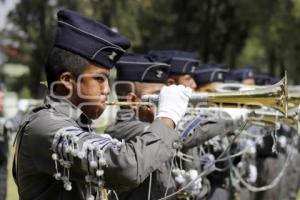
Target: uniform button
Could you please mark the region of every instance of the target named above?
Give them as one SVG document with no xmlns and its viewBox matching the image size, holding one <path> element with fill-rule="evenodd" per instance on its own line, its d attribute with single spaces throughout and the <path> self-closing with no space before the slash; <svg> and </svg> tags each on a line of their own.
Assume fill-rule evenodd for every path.
<svg viewBox="0 0 300 200">
<path fill-rule="evenodd" d="M 180 149 L 181 148 L 181 144 L 177 142 L 173 142 L 172 147 L 172 148 L 176 149 Z"/>
</svg>

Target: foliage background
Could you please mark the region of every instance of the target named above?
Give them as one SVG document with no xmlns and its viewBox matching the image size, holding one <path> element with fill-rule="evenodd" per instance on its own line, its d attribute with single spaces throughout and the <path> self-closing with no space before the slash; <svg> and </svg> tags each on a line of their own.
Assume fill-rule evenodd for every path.
<svg viewBox="0 0 300 200">
<path fill-rule="evenodd" d="M 298 74 L 299 70 L 300 34 L 300 0 L 259 0 L 253 1 L 243 0 L 128 0 L 35 0 L 28 1 L 21 0 L 9 15 L 9 27 L 1 31 L 2 49 L 8 48 L 12 44 L 18 49 L 18 57 L 9 57 L 7 62 L 16 62 L 30 66 L 30 73 L 19 81 L 8 86 L 20 92 L 24 88 L 29 91 L 29 96 L 40 97 L 44 92 L 38 83 L 44 79 L 43 66 L 48 50 L 51 48 L 56 25 L 56 14 L 57 10 L 64 7 L 79 11 L 84 14 L 115 28 L 129 38 L 132 43 L 131 52 L 147 53 L 151 50 L 162 49 L 178 49 L 198 52 L 203 63 L 214 62 L 226 63 L 232 68 L 238 68 L 250 63 L 260 72 L 266 72 L 277 77 L 283 76 L 284 71 L 287 70 L 290 83 L 299 84 Z"/>
</svg>

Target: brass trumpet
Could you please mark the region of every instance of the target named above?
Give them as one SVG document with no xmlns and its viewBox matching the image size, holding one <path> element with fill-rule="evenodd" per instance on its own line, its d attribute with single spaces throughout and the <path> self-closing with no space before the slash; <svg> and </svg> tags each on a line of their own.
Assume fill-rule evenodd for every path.
<svg viewBox="0 0 300 200">
<path fill-rule="evenodd" d="M 259 123 L 264 122 L 262 123 L 271 124 L 275 125 L 274 124 L 278 123 L 287 125 L 297 130 L 298 130 L 298 120 L 297 116 L 289 115 L 286 118 L 284 115 L 274 112 L 255 111 L 253 111 L 248 114 L 247 119 L 252 122 Z"/>
<path fill-rule="evenodd" d="M 289 108 L 293 108 L 299 106 L 300 104 L 300 93 L 298 92 L 296 93 L 289 93 L 288 100 L 288 106 Z"/>
<path fill-rule="evenodd" d="M 287 115 L 287 108 L 288 110 L 287 103 L 288 96 L 287 87 L 287 80 L 286 75 L 281 81 L 273 85 L 266 87 L 254 90 L 233 92 L 215 93 L 193 93 L 190 99 L 190 103 L 196 107 L 203 106 L 208 106 L 211 104 L 219 104 L 223 106 L 235 107 L 238 105 L 244 105 L 248 108 L 257 108 L 263 106 L 275 109 L 286 115 Z M 160 100 L 158 95 L 144 95 L 141 99 L 145 102 L 151 102 L 156 103 Z"/>
<path fill-rule="evenodd" d="M 287 115 L 288 103 L 287 80 L 286 75 L 281 81 L 276 84 L 252 90 L 232 92 L 214 93 L 194 93 L 190 99 L 190 103 L 191 103 L 197 107 L 209 106 L 212 104 L 216 104 L 221 105 L 227 107 L 237 107 L 237 105 L 245 105 L 249 108 L 257 108 L 263 106 L 269 107 L 279 111 L 286 115 Z M 143 102 L 125 102 L 109 101 L 105 102 L 106 105 L 111 106 L 133 106 L 137 105 L 142 106 L 152 106 L 158 103 L 159 99 L 159 95 L 145 95 L 141 98 Z M 289 99 L 289 107 L 293 105 L 299 105 L 300 101 L 300 95 L 296 96 L 292 95 Z M 48 85 L 45 81 L 40 83 L 44 85 Z"/>
</svg>

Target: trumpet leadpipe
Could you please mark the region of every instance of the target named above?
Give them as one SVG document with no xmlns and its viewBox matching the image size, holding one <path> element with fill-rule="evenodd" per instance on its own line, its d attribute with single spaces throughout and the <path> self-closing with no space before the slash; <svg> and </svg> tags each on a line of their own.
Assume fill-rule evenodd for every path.
<svg viewBox="0 0 300 200">
<path fill-rule="evenodd" d="M 110 106 L 154 106 L 154 104 L 150 102 L 123 102 L 111 101 L 107 101 L 106 100 L 105 105 Z"/>
</svg>

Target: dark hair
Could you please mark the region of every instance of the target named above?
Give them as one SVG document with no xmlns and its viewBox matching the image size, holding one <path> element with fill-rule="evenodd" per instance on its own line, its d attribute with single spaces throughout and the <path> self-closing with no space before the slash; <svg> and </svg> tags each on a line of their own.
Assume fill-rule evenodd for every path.
<svg viewBox="0 0 300 200">
<path fill-rule="evenodd" d="M 168 78 L 174 79 L 175 83 L 177 84 L 179 81 L 179 77 L 182 75 L 179 75 L 169 74 Z"/>
<path fill-rule="evenodd" d="M 87 59 L 80 56 L 69 51 L 56 47 L 54 47 L 49 54 L 46 62 L 45 69 L 47 79 L 48 87 L 49 89 L 53 82 L 58 80 L 59 76 L 64 72 L 71 72 L 77 79 L 80 74 L 81 73 L 83 68 L 88 66 L 91 64 L 90 63 Z"/>
<path fill-rule="evenodd" d="M 134 92 L 135 88 L 132 87 L 135 87 L 133 82 L 127 81 L 122 82 L 116 81 L 115 84 L 115 90 L 118 100 L 122 102 L 126 101 L 126 97 L 128 93 L 133 92 Z"/>
<path fill-rule="evenodd" d="M 118 101 L 121 102 L 126 102 L 126 97 L 130 92 L 134 92 L 135 88 L 132 87 L 135 87 L 134 82 L 126 81 L 116 81 L 115 84 L 114 88 L 117 96 Z M 131 107 L 127 106 L 120 106 L 120 109 L 128 109 Z"/>
</svg>

